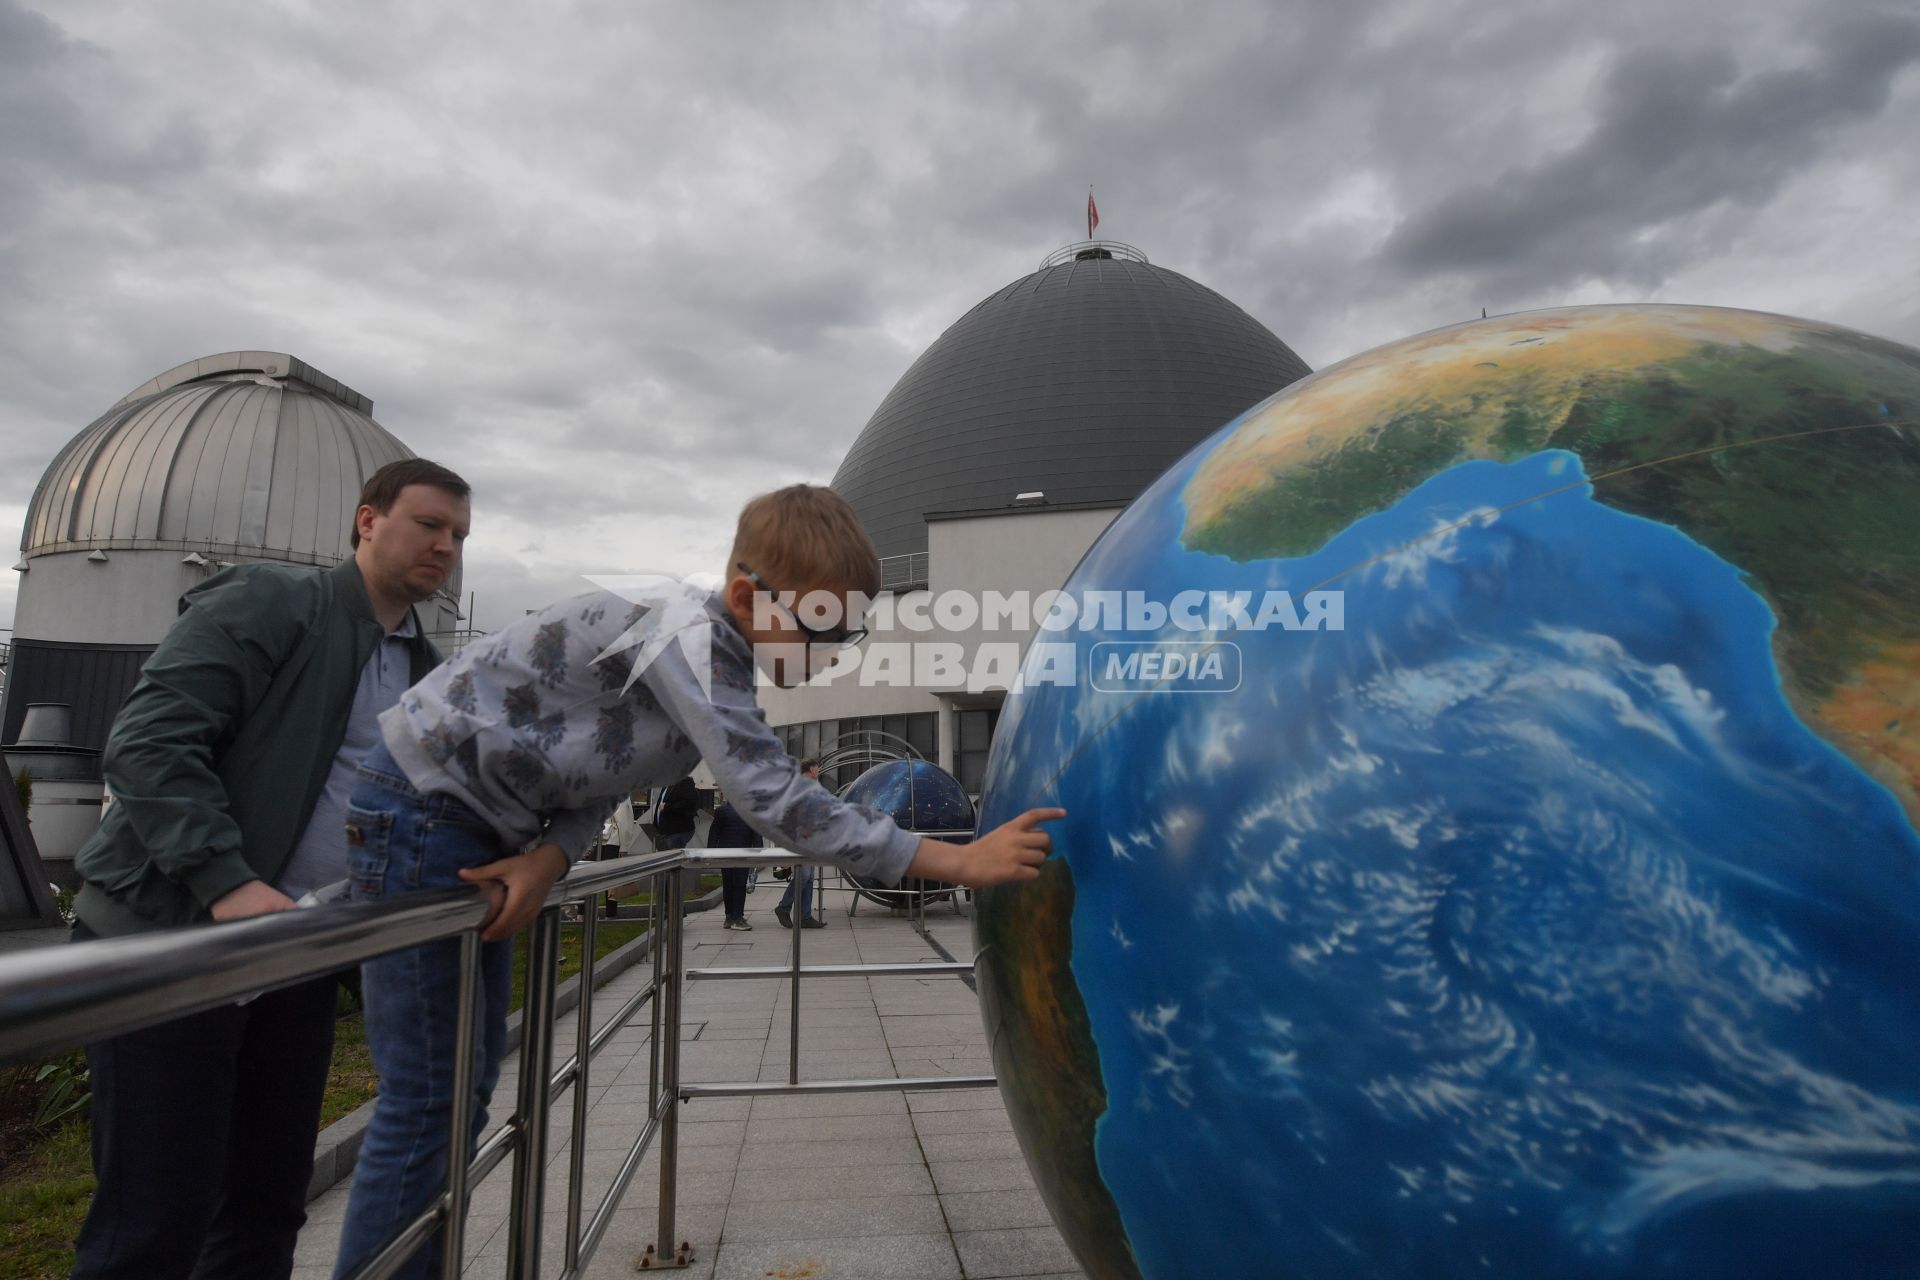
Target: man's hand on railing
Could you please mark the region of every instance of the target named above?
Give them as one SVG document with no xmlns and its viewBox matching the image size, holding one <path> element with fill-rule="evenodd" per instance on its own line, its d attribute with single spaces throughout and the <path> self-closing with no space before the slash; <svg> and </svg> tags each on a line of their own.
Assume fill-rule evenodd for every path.
<svg viewBox="0 0 1920 1280">
<path fill-rule="evenodd" d="M 924 838 L 908 871 L 909 875 L 979 888 L 1003 883 L 1037 879 L 1040 866 L 1051 851 L 1051 838 L 1038 824 L 1066 817 L 1066 810 L 1058 808 L 1039 808 L 1029 810 L 969 844 L 960 845 Z"/>
<path fill-rule="evenodd" d="M 256 879 L 244 883 L 215 900 L 209 907 L 210 914 L 216 922 L 232 921 L 261 915 L 293 910 L 298 906 L 293 899 L 262 881 Z"/>
<path fill-rule="evenodd" d="M 553 885 L 569 868 L 569 861 L 559 846 L 549 843 L 522 854 L 518 854 L 478 867 L 459 870 L 460 878 L 470 883 L 487 883 L 504 891 L 495 900 L 495 909 L 482 927 L 481 940 L 491 942 L 511 938 L 534 920 L 543 905 Z"/>
</svg>

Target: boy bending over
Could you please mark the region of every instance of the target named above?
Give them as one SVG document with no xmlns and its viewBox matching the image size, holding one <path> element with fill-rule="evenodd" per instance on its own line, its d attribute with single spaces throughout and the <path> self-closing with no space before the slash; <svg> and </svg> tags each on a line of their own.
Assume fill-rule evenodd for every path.
<svg viewBox="0 0 1920 1280">
<path fill-rule="evenodd" d="M 842 803 L 804 774 L 771 731 L 754 698 L 756 661 L 783 687 L 801 683 L 857 632 L 807 628 L 786 608 L 755 609 L 756 595 L 798 600 L 811 592 L 871 596 L 880 586 L 876 551 L 849 506 L 828 488 L 796 485 L 752 500 L 740 518 L 726 583 L 675 625 L 707 631 L 711 657 L 704 681 L 687 662 L 688 645 L 668 643 L 635 675 L 636 646 L 619 647 L 647 610 L 604 591 L 557 603 L 464 650 L 410 690 L 381 719 L 382 739 L 365 758 L 347 813 L 352 894 L 359 901 L 477 881 L 495 884 L 498 906 L 482 933 L 481 1045 L 475 1066 L 474 1133 L 481 1133 L 503 1053 L 511 974 L 511 937 L 536 916 L 551 887 L 596 836 L 611 809 L 639 787 L 660 786 L 686 775 L 703 758 L 742 816 L 772 843 L 893 885 L 907 874 L 978 887 L 1036 877 L 1051 843 L 1037 824 L 1064 816 L 1063 809 L 1034 809 L 966 846 L 920 838 L 867 809 Z M 376 1109 L 359 1156 L 335 1274 L 364 1262 L 444 1186 L 448 1156 L 459 944 L 449 939 L 364 964 L 365 1025 L 380 1080 Z M 439 1238 L 398 1274 L 437 1275 Z"/>
</svg>

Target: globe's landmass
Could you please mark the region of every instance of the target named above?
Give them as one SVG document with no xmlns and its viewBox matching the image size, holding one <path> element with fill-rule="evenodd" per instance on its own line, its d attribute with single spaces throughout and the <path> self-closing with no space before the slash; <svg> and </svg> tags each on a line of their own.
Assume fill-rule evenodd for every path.
<svg viewBox="0 0 1920 1280">
<path fill-rule="evenodd" d="M 1548 448 L 1578 454 L 1602 504 L 1674 525 L 1746 573 L 1777 616 L 1781 675 L 1834 742 L 1899 792 L 1911 815 L 1920 810 L 1920 569 L 1920 502 L 1910 488 L 1920 397 L 1913 349 L 1841 328 L 1755 312 L 1670 306 L 1556 309 L 1445 329 L 1370 352 L 1323 372 L 1253 411 L 1203 462 L 1186 488 L 1187 545 L 1244 560 L 1298 556 L 1452 463 L 1475 458 L 1515 459 Z"/>
<path fill-rule="evenodd" d="M 1920 739 L 1920 352 L 1830 326 L 1752 313 L 1672 306 L 1530 312 L 1422 335 L 1322 371 L 1248 412 L 1174 467 L 1117 520 L 1074 574 L 1070 592 L 1342 591 L 1343 630 L 1079 632 L 1080 683 L 1029 685 L 1008 702 L 988 772 L 982 827 L 1040 803 L 1069 808 L 1042 880 L 980 895 L 980 993 L 1010 1110 L 1044 1197 L 1092 1275 L 1907 1275 L 1920 1203 Z M 1086 663 L 1097 641 L 1231 641 L 1241 662 L 1237 691 L 1094 688 Z"/>
<path fill-rule="evenodd" d="M 1111 1280 L 1139 1275 L 1117 1208 L 1100 1175 L 1094 1156 L 1094 1131 L 1108 1104 L 1087 1015 L 1071 970 L 1073 881 L 1065 861 L 1049 860 L 1036 881 L 1020 887 L 1014 907 L 982 903 L 976 913 L 976 981 L 987 1017 L 991 1057 L 1010 1117 L 1053 1218 L 1065 1227 L 1077 1256 L 1091 1274 Z M 1003 890 L 986 889 L 981 894 L 1008 897 Z"/>
</svg>

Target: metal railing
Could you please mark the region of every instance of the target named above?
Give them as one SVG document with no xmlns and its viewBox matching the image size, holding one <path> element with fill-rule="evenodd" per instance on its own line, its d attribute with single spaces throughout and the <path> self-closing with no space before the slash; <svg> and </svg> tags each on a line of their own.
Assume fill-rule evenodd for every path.
<svg viewBox="0 0 1920 1280">
<path fill-rule="evenodd" d="M 853 964 L 802 966 L 802 941 L 805 929 L 792 927 L 789 962 L 786 966 L 737 966 L 689 969 L 684 976 L 691 981 L 758 979 L 788 979 L 790 984 L 788 1080 L 784 1083 L 751 1081 L 680 1084 L 681 1098 L 890 1091 L 941 1090 L 989 1087 L 997 1083 L 992 1076 L 903 1077 L 811 1082 L 799 1081 L 800 990 L 802 977 L 857 977 L 925 975 L 972 976 L 973 963 L 958 961 Z M 688 850 L 685 857 L 690 865 L 705 867 L 767 867 L 793 864 L 793 854 L 781 851 Z"/>
<path fill-rule="evenodd" d="M 884 557 L 879 560 L 881 570 L 881 587 L 883 591 L 903 592 L 927 587 L 929 580 L 929 552 L 914 552 Z"/>
<path fill-rule="evenodd" d="M 1147 255 L 1135 246 L 1122 242 L 1104 239 L 1090 239 L 1072 243 L 1052 252 L 1043 260 L 1040 269 L 1045 270 L 1071 261 L 1102 258 L 1128 260 L 1144 264 L 1148 263 Z"/>
<path fill-rule="evenodd" d="M 468 645 L 491 634 L 483 630 L 468 628 L 459 628 L 428 633 L 427 637 L 445 656 L 450 657 Z"/>
<path fill-rule="evenodd" d="M 800 988 L 803 977 L 946 975 L 971 979 L 971 962 L 801 965 L 803 930 L 794 927 L 788 965 L 688 969 L 684 962 L 684 891 L 688 870 L 797 864 L 793 853 L 779 850 L 686 850 L 583 864 L 555 886 L 529 931 L 518 1089 L 514 1110 L 501 1127 L 474 1146 L 470 1107 L 450 1107 L 450 1151 L 473 1150 L 470 1160 L 451 1159 L 445 1188 L 353 1275 L 355 1280 L 386 1278 L 444 1231 L 442 1277 L 454 1280 L 462 1270 L 469 1191 L 511 1157 L 507 1275 L 512 1280 L 540 1280 L 551 1105 L 572 1088 L 562 1280 L 578 1276 L 595 1252 L 656 1139 L 660 1150 L 656 1236 L 636 1265 L 642 1269 L 687 1267 L 693 1260 L 692 1246 L 676 1239 L 679 1105 L 699 1098 L 991 1087 L 992 1075 L 800 1081 Z M 478 886 L 272 915 L 235 923 L 41 949 L 0 961 L 0 1063 L 27 1061 L 215 1008 L 264 991 L 324 976 L 376 956 L 457 937 L 462 953 L 453 1098 L 472 1096 L 479 974 L 479 931 L 488 903 Z M 684 981 L 786 980 L 792 985 L 788 1080 L 688 1082 L 681 1079 L 680 1040 Z M 586 1210 L 584 1153 L 593 1057 L 644 1008 L 650 1011 L 648 1115 L 598 1205 Z M 651 881 L 652 976 L 599 1027 L 593 1025 L 597 894 L 642 879 Z M 583 902 L 577 1030 L 569 1058 L 554 1065 L 562 907 Z"/>
</svg>

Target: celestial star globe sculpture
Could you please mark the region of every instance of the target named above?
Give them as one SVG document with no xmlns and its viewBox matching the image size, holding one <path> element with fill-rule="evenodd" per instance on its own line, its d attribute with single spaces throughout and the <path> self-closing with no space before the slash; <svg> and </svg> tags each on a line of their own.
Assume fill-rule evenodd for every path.
<svg viewBox="0 0 1920 1280">
<path fill-rule="evenodd" d="M 973 831 L 976 819 L 974 806 L 960 782 L 952 774 L 925 760 L 903 759 L 879 762 L 861 773 L 840 797 L 847 802 L 868 805 L 910 831 L 967 835 Z"/>
<path fill-rule="evenodd" d="M 1647 306 L 1578 308 L 1499 317 L 1406 339 L 1319 372 L 1245 413 L 1173 467 L 1112 524 L 1067 584 L 1070 593 L 1290 593 L 1299 625 L 1114 626 L 1041 637 L 1075 645 L 1078 680 L 1042 679 L 1037 649 L 1003 715 L 981 803 L 983 831 L 1036 804 L 1066 807 L 1040 880 L 979 895 L 979 986 L 1001 1086 L 1037 1184 L 1082 1264 L 1093 1277 L 1702 1277 L 1914 1275 L 1920 1253 L 1920 352 L 1833 326 L 1743 311 Z M 1089 667 L 1102 644 L 1236 655 L 1219 681 Z"/>
<path fill-rule="evenodd" d="M 973 833 L 977 815 L 972 801 L 958 779 L 935 764 L 921 759 L 899 759 L 880 762 L 861 773 L 840 796 L 846 802 L 864 805 L 910 831 L 965 840 Z M 878 881 L 856 876 L 854 880 L 868 897 L 887 907 L 905 907 L 913 902 L 908 891 L 929 892 L 945 895 L 952 887 L 942 882 L 909 877 L 893 890 Z"/>
</svg>

